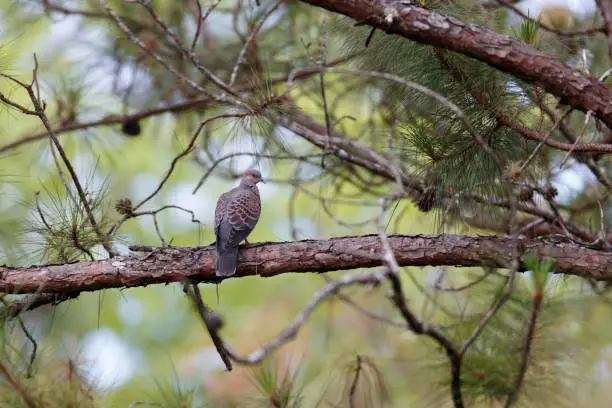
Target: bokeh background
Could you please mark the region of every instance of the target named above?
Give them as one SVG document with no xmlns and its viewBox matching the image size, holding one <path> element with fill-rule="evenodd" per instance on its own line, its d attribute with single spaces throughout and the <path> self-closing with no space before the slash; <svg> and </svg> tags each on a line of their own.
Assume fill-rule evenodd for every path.
<svg viewBox="0 0 612 408">
<path fill-rule="evenodd" d="M 205 406 L 265 406 L 254 369 L 238 367 L 231 373 L 226 372 L 205 330 L 178 284 L 88 293 L 56 307 L 47 306 L 26 314 L 23 321 L 38 340 L 37 366 L 58 373 L 74 362 L 87 382 L 93 384 L 99 407 L 126 407 L 135 401 L 153 401 L 173 406 L 173 401 L 188 399 Z M 114 114 L 132 113 L 177 98 L 164 87 L 164 78 L 146 70 L 151 62 L 120 41 L 109 20 L 55 11 L 46 13 L 42 2 L 0 0 L 0 71 L 27 81 L 31 74 L 36 53 L 43 93 L 49 114 L 56 123 L 73 120 L 88 121 Z M 446 406 L 435 397 L 446 391 L 436 387 L 445 377 L 441 353 L 409 332 L 369 318 L 337 298 L 320 307 L 294 340 L 275 354 L 270 366 L 282 376 L 292 372 L 308 406 L 343 406 L 342 393 L 350 380 L 357 355 L 367 361 L 368 386 L 361 397 L 364 406 Z M 259 224 L 251 236 L 250 242 L 324 238 L 377 232 L 373 224 L 345 227 L 333 221 L 317 199 L 303 192 L 294 196 L 291 180 L 297 165 L 295 161 L 237 157 L 216 169 L 195 194 L 191 193 L 213 158 L 234 152 L 259 151 L 262 141 L 232 120 L 214 122 L 206 131 L 207 149 L 181 162 L 164 190 L 145 206 L 150 210 L 170 203 L 193 211 L 196 221 L 183 211 L 169 210 L 159 214 L 160 231 L 173 246 L 195 246 L 213 243 L 213 214 L 217 196 L 236 185 L 239 172 L 257 166 L 269 183 L 260 186 L 263 208 Z M 182 115 L 162 114 L 139 122 L 142 131 L 136 136 L 126 135 L 119 125 L 91 128 L 63 134 L 60 139 L 91 194 L 102 196 L 102 209 L 112 221 L 122 217 L 114 211 L 115 202 L 124 197 L 136 202 L 150 194 L 201 120 L 214 111 L 205 108 Z M 581 282 L 558 279 L 553 288 L 559 303 L 550 308 L 550 333 L 560 333 L 554 345 L 547 345 L 554 358 L 542 352 L 543 370 L 564 372 L 584 386 L 540 383 L 549 393 L 532 386 L 542 406 L 558 398 L 585 406 L 607 406 L 612 356 L 609 306 L 586 297 L 576 301 L 572 295 L 586 289 Z M 0 152 L 0 264 L 28 265 L 45 261 L 47 241 L 36 232 L 37 218 L 36 196 L 49 216 L 61 219 L 69 210 L 47 141 L 41 140 Z M 267 342 L 282 330 L 326 281 L 320 275 L 288 274 L 268 279 L 253 277 L 226 280 L 221 286 L 202 285 L 203 296 L 227 321 L 222 333 L 236 350 L 247 353 Z M 402 215 L 390 224 L 390 233 L 439 233 L 438 215 L 420 213 L 412 203 L 402 202 L 395 211 Z M 4 106 L 0 111 L 0 146 L 43 130 L 36 120 Z M 290 25 L 297 25 L 304 43 L 318 43 L 318 33 L 294 10 L 284 10 L 270 20 L 266 41 L 281 42 Z M 125 222 L 116 245 L 125 254 L 129 245 L 160 245 L 151 217 L 142 217 Z M 438 275 L 437 268 L 405 268 L 410 304 L 426 314 L 431 305 L 421 288 L 431 286 Z M 579 20 L 593 19 L 593 0 L 541 1 L 521 1 L 517 6 L 533 15 L 551 6 L 565 7 Z M 208 40 L 222 48 L 233 41 L 231 0 L 209 18 Z M 586 173 L 580 166 L 572 166 L 555 177 L 561 199 L 570 200 L 584 188 Z M 365 308 L 393 317 L 384 289 L 356 289 L 345 293 Z M 334 203 L 333 214 L 349 223 L 376 217 L 378 208 Z M 488 299 L 477 297 L 493 287 L 438 300 L 454 307 L 469 300 L 471 309 L 486 308 Z M 188 13 L 188 2 L 153 1 L 165 15 L 183 19 Z M 369 108 L 363 98 L 340 98 L 338 109 L 356 115 Z M 309 146 L 274 127 L 267 129 L 297 152 L 311 152 Z M 25 356 L 32 347 L 12 325 L 3 334 Z M 333 197 L 335 184 L 324 178 L 307 186 L 315 194 Z M 297 97 L 303 109 L 323 115 L 315 94 L 304 93 Z M 0 81 L 0 93 L 25 102 L 22 91 L 6 81 Z M 95 1 L 60 2 L 65 8 L 100 9 Z M 351 84 L 334 82 L 331 94 L 340 94 Z M 291 66 L 289 49 L 273 62 Z M 341 55 L 342 45 L 330 43 L 330 58 Z M 456 283 L 480 272 L 463 268 Z M 451 317 L 438 314 L 432 317 L 442 324 Z M 117 54 L 124 54 L 126 64 L 117 65 Z M 115 8 L 128 7 L 122 2 L 108 2 Z M 462 224 L 454 231 L 475 232 Z M 509 23 L 521 21 L 517 16 L 509 14 Z M 301 175 L 319 171 L 305 167 Z M 48 380 L 52 385 L 59 374 L 51 374 Z M 70 106 L 79 106 L 75 118 Z M 124 93 L 131 86 L 128 104 Z M 97 247 L 97 257 L 105 254 Z"/>
</svg>

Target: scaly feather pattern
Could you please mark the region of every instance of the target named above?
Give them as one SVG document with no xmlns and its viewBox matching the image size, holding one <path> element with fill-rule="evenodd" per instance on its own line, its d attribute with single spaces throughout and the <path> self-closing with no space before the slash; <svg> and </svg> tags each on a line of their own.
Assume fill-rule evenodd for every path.
<svg viewBox="0 0 612 408">
<path fill-rule="evenodd" d="M 217 276 L 232 276 L 235 272 L 237 267 L 239 244 L 246 239 L 255 227 L 259 219 L 261 211 L 261 203 L 257 183 L 262 180 L 259 171 L 250 170 L 245 173 L 239 186 L 223 194 L 219 198 L 215 211 L 215 228 L 217 255 L 216 272 Z"/>
</svg>

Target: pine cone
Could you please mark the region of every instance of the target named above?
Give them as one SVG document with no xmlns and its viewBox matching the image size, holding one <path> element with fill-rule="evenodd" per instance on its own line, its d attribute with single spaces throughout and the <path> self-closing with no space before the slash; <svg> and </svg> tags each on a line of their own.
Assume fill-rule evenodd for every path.
<svg viewBox="0 0 612 408">
<path fill-rule="evenodd" d="M 133 216 L 133 206 L 131 200 L 127 198 L 122 198 L 117 201 L 115 205 L 115 209 L 119 214 L 129 216 Z"/>
<path fill-rule="evenodd" d="M 141 132 L 141 128 L 139 122 L 136 120 L 128 120 L 122 124 L 122 132 L 127 136 L 133 137 L 134 136 L 138 136 Z"/>
<path fill-rule="evenodd" d="M 427 187 L 420 196 L 417 201 L 417 206 L 420 211 L 427 212 L 431 210 L 435 206 L 436 200 L 436 191 L 435 187 Z"/>
<path fill-rule="evenodd" d="M 554 187 L 551 185 L 547 185 L 544 189 L 542 193 L 542 194 L 547 201 L 550 201 L 554 199 L 558 194 L 558 190 Z"/>
<path fill-rule="evenodd" d="M 519 201 L 523 201 L 523 202 L 532 200 L 533 195 L 534 191 L 533 188 L 529 187 L 530 186 L 522 185 L 519 190 L 518 197 Z"/>
</svg>

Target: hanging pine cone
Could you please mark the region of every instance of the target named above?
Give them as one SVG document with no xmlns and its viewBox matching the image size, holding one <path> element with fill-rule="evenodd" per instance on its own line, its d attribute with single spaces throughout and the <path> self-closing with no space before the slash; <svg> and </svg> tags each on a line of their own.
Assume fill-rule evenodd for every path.
<svg viewBox="0 0 612 408">
<path fill-rule="evenodd" d="M 127 120 L 129 121 L 125 121 L 122 125 L 122 131 L 126 136 L 135 137 L 133 136 L 138 136 L 141 132 L 141 127 L 138 121 L 139 120 Z"/>
<path fill-rule="evenodd" d="M 554 199 L 558 194 L 558 190 L 554 187 L 552 185 L 548 185 L 543 189 L 542 194 L 547 201 L 550 201 Z"/>
<path fill-rule="evenodd" d="M 115 205 L 115 208 L 118 213 L 122 215 L 131 216 L 133 215 L 133 206 L 131 200 L 127 198 L 122 198 L 117 201 Z"/>
<path fill-rule="evenodd" d="M 436 191 L 435 187 L 429 187 L 425 188 L 423 192 L 420 196 L 417 201 L 417 206 L 420 211 L 427 212 L 431 210 L 435 206 L 436 200 Z"/>
<path fill-rule="evenodd" d="M 523 202 L 532 200 L 534 191 L 530 186 L 524 185 L 522 186 L 521 186 L 519 190 L 518 197 L 519 201 L 523 201 Z"/>
</svg>

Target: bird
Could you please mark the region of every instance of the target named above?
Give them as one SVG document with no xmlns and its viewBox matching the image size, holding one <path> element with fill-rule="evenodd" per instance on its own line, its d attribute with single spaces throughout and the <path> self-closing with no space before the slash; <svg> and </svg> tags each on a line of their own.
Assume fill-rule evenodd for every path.
<svg viewBox="0 0 612 408">
<path fill-rule="evenodd" d="M 261 203 L 257 183 L 261 182 L 265 183 L 259 171 L 251 169 L 245 172 L 238 186 L 220 196 L 215 209 L 215 243 L 217 255 L 216 264 L 216 276 L 227 277 L 235 274 L 238 261 L 239 244 L 244 240 L 248 245 L 247 237 L 254 229 L 260 217 L 261 209 Z"/>
</svg>

